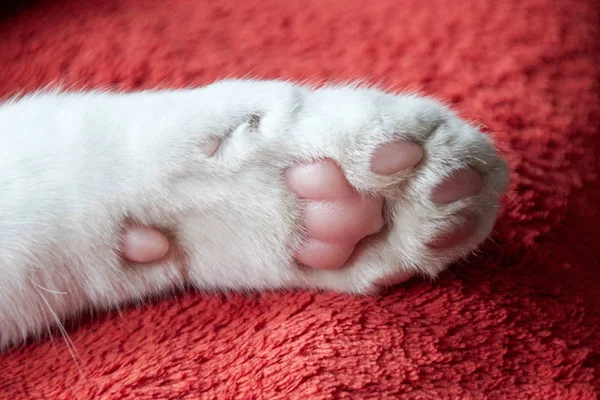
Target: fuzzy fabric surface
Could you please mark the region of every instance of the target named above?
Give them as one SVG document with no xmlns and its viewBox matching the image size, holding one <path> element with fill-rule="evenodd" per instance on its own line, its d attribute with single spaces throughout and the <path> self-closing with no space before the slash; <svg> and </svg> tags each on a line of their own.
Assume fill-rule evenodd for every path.
<svg viewBox="0 0 600 400">
<path fill-rule="evenodd" d="M 388 87 L 422 91 L 448 101 L 465 118 L 481 122 L 494 135 L 510 163 L 513 178 L 494 236 L 472 257 L 452 267 L 435 282 L 413 281 L 377 297 L 358 298 L 327 293 L 293 292 L 238 295 L 192 293 L 90 318 L 68 329 L 69 345 L 59 336 L 0 354 L 0 399 L 569 399 L 597 399 L 600 395 L 600 237 L 594 233 L 599 225 L 600 186 L 598 182 L 600 139 L 600 25 L 597 0 L 405 0 L 314 0 L 292 1 L 268 0 L 49 0 L 4 12 L 0 21 L 0 98 L 58 83 L 71 88 L 113 88 L 121 90 L 202 85 L 224 77 L 284 78 L 300 81 L 339 81 L 363 79 Z"/>
</svg>

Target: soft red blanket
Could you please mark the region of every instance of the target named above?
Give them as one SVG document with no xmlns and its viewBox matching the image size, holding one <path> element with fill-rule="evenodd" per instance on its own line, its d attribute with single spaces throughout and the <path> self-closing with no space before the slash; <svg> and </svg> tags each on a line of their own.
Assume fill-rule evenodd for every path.
<svg viewBox="0 0 600 400">
<path fill-rule="evenodd" d="M 415 280 L 380 297 L 359 298 L 306 292 L 247 295 L 187 294 L 178 298 L 95 318 L 70 332 L 73 353 L 60 336 L 0 355 L 0 399 L 344 399 L 596 399 L 600 394 L 600 241 L 594 233 L 599 225 L 598 152 L 600 148 L 600 25 L 597 0 L 289 0 L 57 0 L 37 3 L 3 16 L 0 22 L 0 98 L 54 83 L 77 87 L 113 87 L 125 90 L 200 85 L 228 76 L 281 77 L 297 80 L 343 80 L 363 78 L 397 88 L 415 89 L 446 99 L 467 118 L 481 121 L 496 137 L 512 165 L 512 183 L 494 236 L 477 255 L 451 268 L 435 284 Z"/>
</svg>

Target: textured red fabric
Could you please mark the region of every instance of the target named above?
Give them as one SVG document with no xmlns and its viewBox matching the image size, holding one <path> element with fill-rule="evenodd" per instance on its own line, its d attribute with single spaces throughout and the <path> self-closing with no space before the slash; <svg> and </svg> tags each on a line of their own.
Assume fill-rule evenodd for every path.
<svg viewBox="0 0 600 400">
<path fill-rule="evenodd" d="M 341 398 L 472 399 L 597 399 L 600 393 L 600 294 L 597 227 L 600 192 L 597 181 L 600 115 L 599 85 L 600 25 L 597 0 L 354 0 L 258 1 L 226 0 L 72 0 L 42 2 L 6 16 L 0 21 L 0 97 L 58 82 L 70 86 L 130 89 L 200 85 L 226 76 L 282 77 L 297 80 L 340 80 L 364 78 L 398 88 L 418 89 L 451 102 L 467 118 L 479 120 L 494 134 L 511 163 L 512 183 L 494 236 L 475 257 L 452 267 L 436 283 L 412 282 L 380 297 L 361 298 L 304 292 L 245 295 L 191 294 L 96 318 L 69 332 L 76 353 L 72 355 L 60 337 L 0 355 L 0 397 L 8 399 L 194 399 L 198 398 L 331 399 Z"/>
</svg>

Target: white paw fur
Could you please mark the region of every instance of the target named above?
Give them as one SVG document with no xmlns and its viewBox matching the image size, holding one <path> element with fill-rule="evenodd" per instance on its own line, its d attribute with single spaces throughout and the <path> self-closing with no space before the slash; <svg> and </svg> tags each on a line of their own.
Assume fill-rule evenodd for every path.
<svg viewBox="0 0 600 400">
<path fill-rule="evenodd" d="M 313 89 L 278 81 L 248 81 L 230 80 L 193 90 L 155 91 L 126 94 L 93 92 L 83 93 L 38 93 L 0 106 L 0 348 L 42 331 L 65 317 L 92 308 L 108 308 L 190 284 L 202 289 L 231 290 L 290 288 L 318 288 L 361 294 L 374 289 L 374 284 L 402 271 L 434 277 L 453 261 L 470 253 L 489 235 L 497 215 L 500 195 L 508 181 L 508 169 L 488 138 L 435 101 L 412 95 L 390 95 L 375 89 L 346 86 Z M 385 196 L 388 227 L 343 269 L 328 272 L 296 266 L 293 255 L 303 237 L 300 204 L 284 182 L 282 171 L 294 163 L 329 157 L 339 163 L 351 184 L 359 191 Z M 118 237 L 126 220 L 159 227 L 171 233 L 178 243 L 179 256 L 151 268 L 126 267 L 118 254 Z M 405 138 L 423 145 L 425 157 L 413 172 L 380 177 L 370 171 L 370 158 L 378 145 Z M 443 206 L 428 201 L 432 188 L 453 171 L 472 167 L 482 174 L 484 185 L 479 195 Z M 428 248 L 427 242 L 459 221 L 466 212 L 478 216 L 477 232 L 459 247 L 441 250 Z"/>
</svg>

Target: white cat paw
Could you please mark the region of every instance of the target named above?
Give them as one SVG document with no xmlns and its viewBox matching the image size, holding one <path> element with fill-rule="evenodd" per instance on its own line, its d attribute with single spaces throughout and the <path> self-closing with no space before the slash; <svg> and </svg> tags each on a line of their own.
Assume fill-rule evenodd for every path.
<svg viewBox="0 0 600 400">
<path fill-rule="evenodd" d="M 364 293 L 417 274 L 433 277 L 453 262 L 475 250 L 490 234 L 499 210 L 499 199 L 508 182 L 508 168 L 487 137 L 436 101 L 418 96 L 386 94 L 378 90 L 353 87 L 328 87 L 312 90 L 284 83 L 242 82 L 240 98 L 255 96 L 260 99 L 254 107 L 245 107 L 246 116 L 224 134 L 217 132 L 204 150 L 204 178 L 201 189 L 203 211 L 181 218 L 178 231 L 189 256 L 192 278 L 200 287 L 239 288 L 315 287 L 345 292 Z M 396 145 L 397 160 L 388 160 L 388 165 L 374 167 L 373 160 L 378 151 L 393 152 Z M 362 233 L 351 240 L 329 251 L 329 245 L 352 229 Z M 312 164 L 312 171 L 301 174 L 286 178 L 286 170 L 294 165 Z M 333 256 L 338 250 L 347 252 L 343 268 L 329 268 L 341 259 Z M 336 203 L 333 214 L 317 204 L 326 191 L 327 205 Z M 235 96 L 236 81 L 219 83 Z M 337 238 L 315 244 L 313 239 L 318 235 Z M 370 212 L 382 206 L 382 220 Z M 312 196 L 310 186 L 325 192 Z M 340 166 L 342 177 L 336 178 L 335 165 Z M 316 248 L 315 252 L 302 253 L 306 246 Z M 309 186 L 308 193 L 302 193 L 304 184 Z"/>
<path fill-rule="evenodd" d="M 293 132 L 304 145 L 293 148 L 310 148 L 312 156 L 332 158 L 340 165 L 348 181 L 358 192 L 383 198 L 385 226 L 380 232 L 363 240 L 343 268 L 334 270 L 304 270 L 310 281 L 316 286 L 335 290 L 363 293 L 387 284 L 397 282 L 415 274 L 434 277 L 448 265 L 472 252 L 489 236 L 498 213 L 500 197 L 508 182 L 508 167 L 487 137 L 436 101 L 416 96 L 394 96 L 370 89 L 332 88 L 318 90 L 309 96 L 306 108 L 312 111 L 307 120 L 300 119 Z M 397 171 L 374 171 L 372 160 L 377 150 L 395 143 L 401 146 L 398 157 L 406 157 L 406 143 L 418 144 L 422 150 L 422 159 L 412 168 L 401 168 Z M 308 155 L 295 153 L 296 158 Z"/>
</svg>

